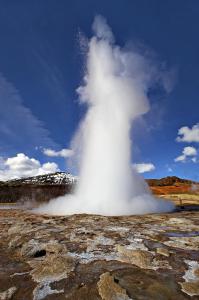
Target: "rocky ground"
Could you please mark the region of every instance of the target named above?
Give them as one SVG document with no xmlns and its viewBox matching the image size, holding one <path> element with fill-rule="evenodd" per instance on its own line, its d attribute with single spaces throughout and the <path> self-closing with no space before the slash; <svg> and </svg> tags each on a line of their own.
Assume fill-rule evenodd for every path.
<svg viewBox="0 0 199 300">
<path fill-rule="evenodd" d="M 109 217 L 90 215 L 77 215 L 61 217 L 57 216 L 37 215 L 30 212 L 14 209 L 1 209 L 0 214 L 0 299 L 33 300 L 45 299 L 96 300 L 126 300 L 131 299 L 150 300 L 168 300 L 199 299 L 199 211 L 187 211 L 168 214 L 159 214 L 139 216 Z"/>
</svg>

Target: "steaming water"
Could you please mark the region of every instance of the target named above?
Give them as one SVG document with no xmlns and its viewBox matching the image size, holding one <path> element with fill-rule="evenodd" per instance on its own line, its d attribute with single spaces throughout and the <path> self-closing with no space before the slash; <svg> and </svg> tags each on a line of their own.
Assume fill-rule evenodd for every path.
<svg viewBox="0 0 199 300">
<path fill-rule="evenodd" d="M 95 18 L 93 25 L 94 35 L 89 42 L 88 46 L 87 61 L 87 71 L 84 80 L 84 85 L 78 88 L 80 100 L 88 104 L 88 110 L 85 118 L 81 125 L 76 143 L 82 148 L 80 167 L 79 181 L 74 195 L 61 197 L 51 200 L 48 205 L 41 206 L 38 210 L 42 212 L 57 214 L 90 213 L 109 215 L 138 214 L 153 212 L 159 212 L 168 211 L 173 209 L 173 205 L 168 202 L 154 199 L 150 193 L 148 187 L 145 182 L 132 167 L 131 160 L 131 148 L 130 129 L 135 118 L 144 114 L 149 110 L 149 104 L 147 96 L 147 91 L 153 82 L 153 77 L 155 77 L 154 69 L 141 54 L 134 51 L 130 52 L 123 49 L 115 45 L 113 35 L 105 20 L 99 16 Z"/>
</svg>

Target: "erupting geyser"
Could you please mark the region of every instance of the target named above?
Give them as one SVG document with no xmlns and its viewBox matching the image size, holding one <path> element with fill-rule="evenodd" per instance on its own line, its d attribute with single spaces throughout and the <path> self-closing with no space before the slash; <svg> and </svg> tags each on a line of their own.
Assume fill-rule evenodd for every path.
<svg viewBox="0 0 199 300">
<path fill-rule="evenodd" d="M 88 104 L 88 110 L 84 120 L 80 127 L 77 142 L 81 144 L 82 151 L 81 156 L 79 180 L 74 194 L 69 196 L 68 195 L 51 200 L 48 204 L 40 207 L 38 211 L 47 213 L 56 214 L 90 213 L 108 215 L 141 214 L 145 213 L 169 211 L 173 209 L 172 203 L 153 198 L 145 182 L 132 167 L 131 160 L 131 148 L 130 131 L 132 123 L 136 117 L 146 113 L 149 109 L 149 104 L 147 96 L 147 92 L 156 77 L 155 70 L 142 55 L 134 51 L 129 51 L 122 49 L 114 44 L 114 38 L 110 29 L 103 17 L 97 16 L 94 21 L 93 26 L 95 36 L 91 38 L 88 45 L 87 62 L 87 71 L 84 80 L 84 85 L 78 88 L 80 100 Z"/>
</svg>

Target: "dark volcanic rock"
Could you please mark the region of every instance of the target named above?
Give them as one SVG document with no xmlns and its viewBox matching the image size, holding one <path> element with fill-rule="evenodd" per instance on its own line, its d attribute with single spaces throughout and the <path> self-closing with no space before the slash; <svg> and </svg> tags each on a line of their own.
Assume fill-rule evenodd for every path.
<svg viewBox="0 0 199 300">
<path fill-rule="evenodd" d="M 0 299 L 27 300 L 57 299 L 82 300 L 126 300 L 131 299 L 144 300 L 171 300 L 198 299 L 199 295 L 198 287 L 199 277 L 199 236 L 195 234 L 199 229 L 199 212 L 181 212 L 169 214 L 162 214 L 138 216 L 107 217 L 92 215 L 53 216 L 39 215 L 19 210 L 0 210 Z"/>
<path fill-rule="evenodd" d="M 44 184 L 40 185 L 32 184 L 19 184 L 17 185 L 5 184 L 0 187 L 0 203 L 14 203 L 19 202 L 17 203 L 33 206 L 38 202 L 38 203 L 47 202 L 51 199 L 54 198 L 70 193 L 74 187 L 70 184 L 56 185 L 50 185 Z"/>
<path fill-rule="evenodd" d="M 0 203 L 19 203 L 34 206 L 36 203 L 47 202 L 51 199 L 70 193 L 71 193 L 73 189 L 76 182 L 77 178 L 67 173 L 61 172 L 57 172 L 57 173 L 42 175 L 26 178 L 12 180 L 5 182 L 0 182 Z"/>
</svg>

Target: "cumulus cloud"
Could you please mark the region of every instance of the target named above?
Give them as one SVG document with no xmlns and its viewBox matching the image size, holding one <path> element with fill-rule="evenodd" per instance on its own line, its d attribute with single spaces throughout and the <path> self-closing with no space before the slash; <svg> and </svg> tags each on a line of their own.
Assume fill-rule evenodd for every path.
<svg viewBox="0 0 199 300">
<path fill-rule="evenodd" d="M 53 162 L 49 162 L 42 164 L 37 160 L 33 158 L 30 158 L 23 153 L 18 153 L 16 156 L 7 158 L 6 160 L 1 159 L 0 180 L 4 181 L 17 178 L 22 178 L 40 175 L 44 174 L 53 173 L 59 171 L 58 165 L 57 164 Z"/>
<path fill-rule="evenodd" d="M 137 172 L 140 173 L 150 172 L 154 170 L 155 170 L 155 168 L 154 164 L 150 163 L 137 163 L 139 164 L 135 164 L 133 165 Z"/>
<path fill-rule="evenodd" d="M 190 128 L 186 126 L 181 127 L 178 131 L 178 137 L 176 139 L 177 142 L 189 142 L 187 143 L 195 142 L 199 142 L 199 123 L 195 125 L 194 124 L 192 128 Z"/>
<path fill-rule="evenodd" d="M 184 148 L 181 155 L 177 157 L 176 157 L 174 161 L 177 162 L 184 162 L 186 161 L 188 157 L 193 157 L 190 159 L 194 162 L 196 162 L 196 158 L 197 152 L 196 148 L 191 146 L 186 146 L 188 147 L 184 147 Z"/>
<path fill-rule="evenodd" d="M 46 156 L 53 157 L 60 157 L 67 158 L 72 156 L 73 155 L 73 151 L 70 149 L 63 149 L 59 151 L 56 151 L 52 149 L 46 148 L 44 150 L 43 148 L 43 152 Z"/>
<path fill-rule="evenodd" d="M 187 148 L 186 146 L 183 150 L 183 154 L 186 156 L 193 156 L 197 155 L 197 151 L 195 147 L 189 146 Z"/>
</svg>

